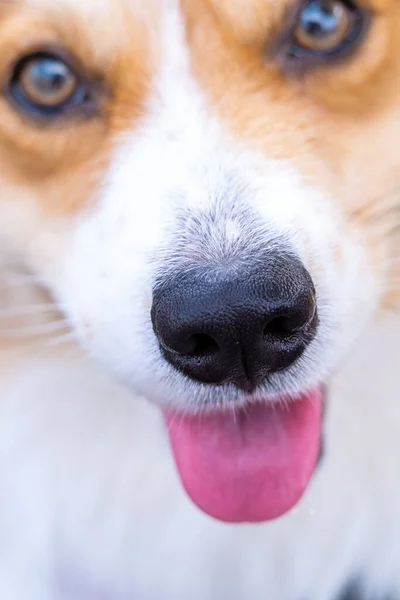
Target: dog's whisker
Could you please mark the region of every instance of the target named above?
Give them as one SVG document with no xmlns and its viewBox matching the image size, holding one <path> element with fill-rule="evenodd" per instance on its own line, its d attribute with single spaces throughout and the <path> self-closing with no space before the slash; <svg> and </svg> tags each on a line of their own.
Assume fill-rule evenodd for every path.
<svg viewBox="0 0 400 600">
<path fill-rule="evenodd" d="M 352 211 L 351 216 L 353 219 L 357 219 L 367 223 L 377 224 L 379 220 L 388 219 L 392 214 L 396 215 L 399 211 L 399 202 L 395 200 L 400 198 L 400 188 L 398 184 L 386 192 L 375 196 L 367 202 L 365 200 Z M 397 228 L 399 220 L 399 218 L 392 225 Z"/>
<path fill-rule="evenodd" d="M 364 218 L 363 222 L 378 231 L 382 230 L 384 231 L 386 230 L 390 232 L 396 230 L 399 226 L 397 221 L 393 219 L 390 213 L 382 213 L 384 214 L 378 213 L 380 214 L 372 214 L 367 217 L 369 218 Z"/>
<path fill-rule="evenodd" d="M 376 203 L 381 203 L 386 200 L 387 201 L 394 199 L 398 197 L 400 198 L 400 187 L 398 183 L 397 183 L 392 187 L 378 195 L 376 195 L 366 202 L 364 198 L 362 207 L 358 208 L 357 211 L 362 209 L 368 209 L 369 206 L 375 206 Z"/>
<path fill-rule="evenodd" d="M 24 285 L 30 284 L 39 285 L 43 286 L 43 281 L 37 276 L 33 274 L 28 273 L 24 273 L 6 272 L 3 271 L 0 275 L 0 284 L 2 287 Z"/>
<path fill-rule="evenodd" d="M 47 340 L 45 342 L 45 348 L 62 352 L 62 357 L 75 360 L 77 359 L 80 362 L 92 360 L 90 356 L 79 343 L 79 340 L 72 334 L 63 334 Z"/>
<path fill-rule="evenodd" d="M 64 320 L 59 320 L 45 323 L 43 324 L 12 328 L 0 328 L 0 336 L 15 339 L 19 339 L 27 337 L 44 336 L 70 329 L 68 323 Z"/>
<path fill-rule="evenodd" d="M 54 337 L 47 341 L 47 345 L 52 347 L 56 347 L 69 344 L 69 343 L 73 343 L 78 341 L 78 339 L 75 333 L 73 332 L 67 332 L 69 333 L 62 334 L 58 336 Z"/>
<path fill-rule="evenodd" d="M 50 303 L 48 304 L 40 304 L 21 306 L 17 306 L 9 307 L 4 309 L 0 309 L 0 318 L 18 317 L 40 315 L 45 315 L 49 313 L 60 311 L 61 307 L 55 303 Z"/>
</svg>

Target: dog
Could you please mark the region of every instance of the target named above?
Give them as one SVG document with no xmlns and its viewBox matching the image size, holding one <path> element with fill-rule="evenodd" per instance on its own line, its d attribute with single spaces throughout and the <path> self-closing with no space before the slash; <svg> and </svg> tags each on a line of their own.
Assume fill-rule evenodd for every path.
<svg viewBox="0 0 400 600">
<path fill-rule="evenodd" d="M 9 600 L 392 600 L 400 599 L 400 434 L 399 319 L 400 67 L 400 3 L 395 0 L 0 0 L 0 490 L 0 597 Z"/>
</svg>

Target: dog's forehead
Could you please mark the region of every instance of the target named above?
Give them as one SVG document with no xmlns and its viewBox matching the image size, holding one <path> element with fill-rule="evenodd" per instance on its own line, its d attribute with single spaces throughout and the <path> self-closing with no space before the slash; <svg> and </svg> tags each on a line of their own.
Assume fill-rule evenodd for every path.
<svg viewBox="0 0 400 600">
<path fill-rule="evenodd" d="M 163 0 L 87 0 L 83 1 L 78 0 L 0 0 L 0 17 L 15 14 L 21 19 L 31 20 L 36 19 L 38 24 L 36 29 L 40 29 L 40 22 L 50 27 L 68 29 L 71 36 L 76 32 L 80 37 L 85 36 L 89 42 L 96 45 L 100 53 L 104 47 L 108 51 L 114 46 L 121 46 L 127 44 L 127 38 L 141 37 L 151 31 L 155 32 L 160 23 L 160 17 L 163 12 Z"/>
<path fill-rule="evenodd" d="M 90 16 L 103 13 L 108 14 L 112 11 L 122 8 L 134 11 L 137 16 L 143 16 L 147 10 L 152 10 L 157 7 L 161 9 L 163 4 L 163 0 L 88 0 L 83 1 L 79 0 L 44 0 L 0 0 L 0 5 L 11 5 L 27 9 L 31 8 L 36 9 L 51 9 L 55 7 L 66 8 L 72 8 L 78 11 L 82 14 L 86 14 Z"/>
</svg>

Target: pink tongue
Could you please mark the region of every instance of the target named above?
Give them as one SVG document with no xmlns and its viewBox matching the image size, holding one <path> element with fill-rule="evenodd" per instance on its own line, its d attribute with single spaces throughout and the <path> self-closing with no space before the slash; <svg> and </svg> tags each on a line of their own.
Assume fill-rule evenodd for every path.
<svg viewBox="0 0 400 600">
<path fill-rule="evenodd" d="M 225 522 L 260 522 L 277 518 L 294 507 L 306 490 L 316 465 L 320 444 L 322 396 L 320 389 L 311 393 L 290 404 L 270 406 L 259 404 L 249 407 L 241 413 L 219 413 L 207 416 L 174 418 L 166 415 L 171 443 L 177 466 L 184 486 L 188 494 L 197 506 L 210 516 Z"/>
</svg>

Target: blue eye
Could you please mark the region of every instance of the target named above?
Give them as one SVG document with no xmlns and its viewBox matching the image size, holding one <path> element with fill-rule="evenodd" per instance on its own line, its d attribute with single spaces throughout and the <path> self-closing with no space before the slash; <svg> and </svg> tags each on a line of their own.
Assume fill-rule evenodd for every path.
<svg viewBox="0 0 400 600">
<path fill-rule="evenodd" d="M 285 45 L 285 50 L 288 59 L 304 59 L 309 63 L 318 62 L 319 58 L 334 57 L 339 57 L 351 51 L 364 32 L 367 19 L 366 13 L 346 0 L 309 0 L 303 3 L 290 30 L 290 39 Z"/>
<path fill-rule="evenodd" d="M 90 94 L 89 85 L 79 73 L 60 57 L 47 53 L 37 53 L 21 59 L 14 69 L 9 86 L 8 94 L 14 104 L 25 112 L 33 116 L 45 118 L 58 117 L 68 113 L 72 110 L 86 109 L 89 103 Z"/>
<path fill-rule="evenodd" d="M 323 2 L 320 0 L 312 0 L 309 4 L 305 5 L 300 13 L 294 34 L 295 39 L 301 46 L 314 50 L 329 50 L 336 47 L 341 44 L 348 34 L 352 19 L 351 12 L 346 5 L 340 2 Z"/>
</svg>

